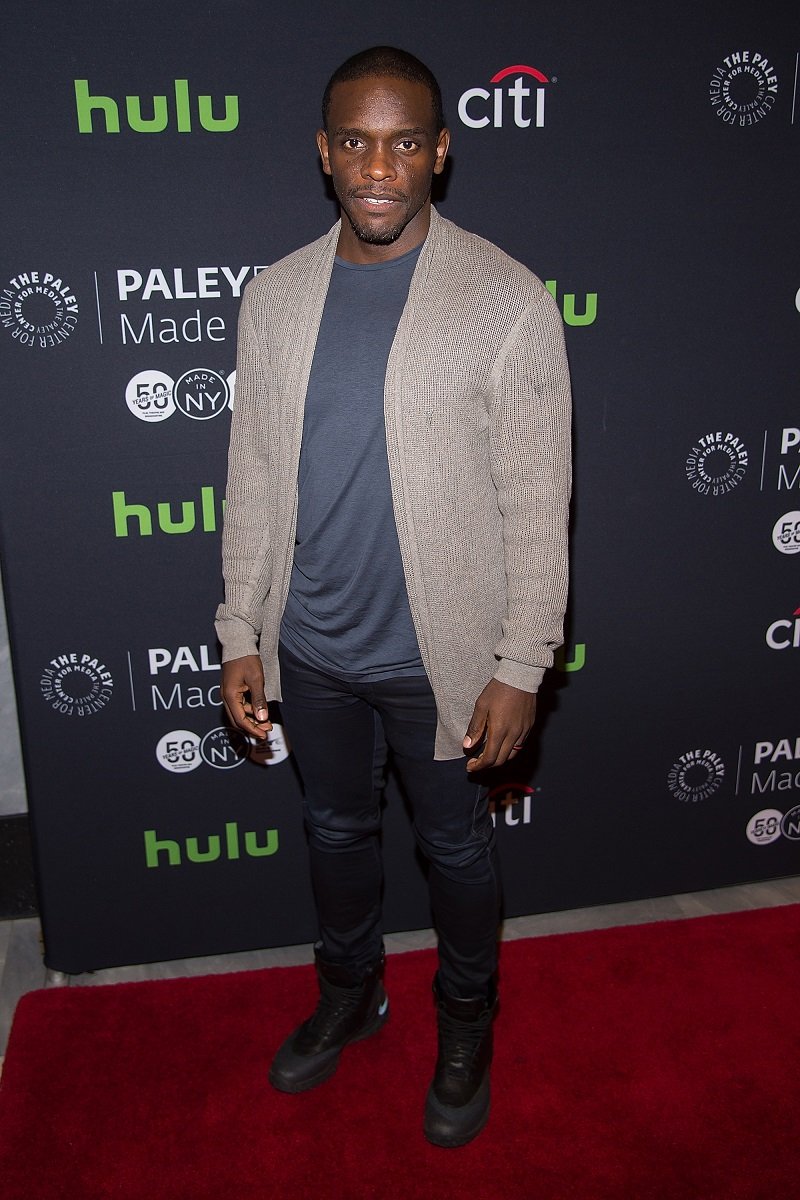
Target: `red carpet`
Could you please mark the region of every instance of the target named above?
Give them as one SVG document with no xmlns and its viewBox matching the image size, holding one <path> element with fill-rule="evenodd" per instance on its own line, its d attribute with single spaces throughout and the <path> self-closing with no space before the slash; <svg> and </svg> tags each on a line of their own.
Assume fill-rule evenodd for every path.
<svg viewBox="0 0 800 1200">
<path fill-rule="evenodd" d="M 0 1090 L 0 1196 L 5 1200 L 272 1198 L 486 1200 L 515 1197 L 549 1200 L 788 1200 L 800 1193 L 800 1066 L 798 1026 L 800 987 L 800 905 L 722 916 L 529 940 L 504 945 L 491 1121 L 480 1139 L 458 1151 L 428 1147 L 420 1131 L 422 1103 L 435 1052 L 428 988 L 435 961 L 431 951 L 390 957 L 386 973 L 393 1015 L 375 1039 L 350 1048 L 332 1081 L 298 1098 L 276 1094 L 265 1081 L 269 1054 L 314 1000 L 312 968 L 277 969 L 173 981 L 40 991 L 23 998 L 17 1011 Z"/>
</svg>

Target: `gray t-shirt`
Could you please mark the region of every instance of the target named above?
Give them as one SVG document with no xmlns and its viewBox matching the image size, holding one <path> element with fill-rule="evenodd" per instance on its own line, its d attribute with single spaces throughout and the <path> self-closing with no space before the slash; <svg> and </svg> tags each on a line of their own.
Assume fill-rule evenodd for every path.
<svg viewBox="0 0 800 1200">
<path fill-rule="evenodd" d="M 325 304 L 307 391 L 298 481 L 298 519 L 290 588 L 281 628 L 281 640 L 299 659 L 350 682 L 424 673 L 410 613 L 392 503 L 384 423 L 384 385 L 388 358 L 421 246 L 398 258 L 367 266 L 336 259 Z"/>
</svg>

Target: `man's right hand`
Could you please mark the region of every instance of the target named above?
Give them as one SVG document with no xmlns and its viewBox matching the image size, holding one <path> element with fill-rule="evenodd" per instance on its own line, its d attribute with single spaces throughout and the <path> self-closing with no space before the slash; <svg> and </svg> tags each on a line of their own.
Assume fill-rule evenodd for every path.
<svg viewBox="0 0 800 1200">
<path fill-rule="evenodd" d="M 264 741 L 272 727 L 268 714 L 262 663 L 258 654 L 233 659 L 222 664 L 222 696 L 229 720 L 247 736 Z"/>
</svg>

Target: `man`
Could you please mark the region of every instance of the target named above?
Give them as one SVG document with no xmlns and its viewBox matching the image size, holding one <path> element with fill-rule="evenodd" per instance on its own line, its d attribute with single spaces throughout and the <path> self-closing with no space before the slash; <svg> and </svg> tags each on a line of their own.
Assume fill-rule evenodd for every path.
<svg viewBox="0 0 800 1200">
<path fill-rule="evenodd" d="M 403 51 L 379 46 L 352 57 L 334 73 L 325 93 L 318 149 L 339 201 L 341 218 L 330 233 L 263 271 L 247 288 L 242 304 L 223 554 L 227 594 L 216 624 L 223 650 L 223 695 L 230 718 L 246 735 L 264 740 L 270 727 L 266 700 L 279 700 L 304 784 L 304 809 L 320 933 L 315 950 L 320 997 L 317 1009 L 279 1048 L 269 1075 L 275 1088 L 294 1093 L 319 1085 L 335 1071 L 342 1048 L 377 1031 L 386 1019 L 380 911 L 379 803 L 387 746 L 413 806 L 415 837 L 428 862 L 431 903 L 439 941 L 439 968 L 434 981 L 440 1050 L 425 1106 L 424 1133 L 433 1144 L 458 1147 L 475 1137 L 488 1120 L 500 889 L 484 772 L 517 755 L 534 724 L 537 688 L 560 640 L 566 591 L 566 535 L 569 482 L 569 386 L 560 316 L 540 280 L 497 248 L 448 222 L 431 207 L 431 178 L 444 169 L 449 143 L 437 81 L 422 63 Z"/>
</svg>

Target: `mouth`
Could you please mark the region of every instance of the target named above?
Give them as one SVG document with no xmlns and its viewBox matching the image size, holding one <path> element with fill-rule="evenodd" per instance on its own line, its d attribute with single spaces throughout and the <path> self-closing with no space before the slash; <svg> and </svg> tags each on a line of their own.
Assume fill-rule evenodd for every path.
<svg viewBox="0 0 800 1200">
<path fill-rule="evenodd" d="M 353 197 L 360 206 L 369 211 L 376 212 L 385 211 L 394 205 L 399 202 L 397 197 L 386 194 L 359 193 Z"/>
</svg>

